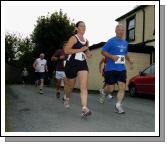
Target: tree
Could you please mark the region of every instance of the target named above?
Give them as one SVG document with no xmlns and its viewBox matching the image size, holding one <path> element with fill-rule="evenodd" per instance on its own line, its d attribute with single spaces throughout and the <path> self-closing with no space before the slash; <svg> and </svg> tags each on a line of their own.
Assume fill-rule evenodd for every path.
<svg viewBox="0 0 167 144">
<path fill-rule="evenodd" d="M 38 56 L 41 52 L 45 53 L 46 59 L 50 60 L 50 59 L 52 55 L 56 49 L 59 49 L 63 42 L 68 40 L 69 37 L 73 34 L 75 26 L 74 25 L 67 16 L 65 13 L 64 15 L 61 9 L 59 12 L 55 12 L 49 16 L 49 14 L 46 16 L 40 16 L 37 21 L 37 25 L 36 25 L 32 34 L 32 40 L 35 45 L 34 53 Z"/>
<path fill-rule="evenodd" d="M 17 49 L 18 49 L 20 41 L 21 41 L 19 37 L 15 34 L 6 33 L 5 36 L 5 61 L 9 63 L 12 63 L 16 58 Z"/>
<path fill-rule="evenodd" d="M 26 38 L 22 38 L 21 35 L 17 35 L 13 33 L 14 34 L 6 33 L 5 38 L 5 58 L 6 62 L 16 66 L 19 67 L 28 66 L 32 65 L 32 63 L 34 55 L 33 53 L 34 45 L 32 42 L 32 40 L 27 37 Z"/>
<path fill-rule="evenodd" d="M 32 66 L 32 64 L 34 60 L 34 54 L 33 52 L 34 48 L 34 44 L 33 44 L 31 39 L 27 38 L 23 39 L 22 38 L 22 42 L 21 40 L 18 50 L 18 54 L 17 52 L 19 58 L 19 62 L 22 67 L 25 66 Z"/>
</svg>

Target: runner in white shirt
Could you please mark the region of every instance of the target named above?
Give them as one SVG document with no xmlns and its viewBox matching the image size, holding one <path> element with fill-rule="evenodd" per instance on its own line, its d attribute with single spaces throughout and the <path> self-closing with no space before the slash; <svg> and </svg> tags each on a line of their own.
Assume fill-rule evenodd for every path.
<svg viewBox="0 0 167 144">
<path fill-rule="evenodd" d="M 48 72 L 47 63 L 47 62 L 44 58 L 44 53 L 41 53 L 39 58 L 36 59 L 33 64 L 33 67 L 35 70 L 36 84 L 38 85 L 40 81 L 39 90 L 40 88 L 40 94 L 44 94 L 43 93 L 42 89 L 43 90 L 44 81 L 45 71 Z"/>
</svg>

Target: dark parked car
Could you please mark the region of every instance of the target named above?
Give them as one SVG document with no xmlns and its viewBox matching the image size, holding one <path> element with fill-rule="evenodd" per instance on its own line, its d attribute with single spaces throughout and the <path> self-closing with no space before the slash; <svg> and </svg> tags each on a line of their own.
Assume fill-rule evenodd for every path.
<svg viewBox="0 0 167 144">
<path fill-rule="evenodd" d="M 151 65 L 142 71 L 138 73 L 140 74 L 136 76 L 135 76 L 130 79 L 128 84 L 129 90 L 129 92 L 131 96 L 135 96 L 139 94 L 154 95 L 155 95 L 155 64 L 153 64 Z"/>
</svg>

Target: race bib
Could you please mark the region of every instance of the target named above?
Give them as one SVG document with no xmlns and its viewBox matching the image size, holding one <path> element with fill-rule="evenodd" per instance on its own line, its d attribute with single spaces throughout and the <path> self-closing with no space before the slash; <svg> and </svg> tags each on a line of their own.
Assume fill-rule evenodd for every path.
<svg viewBox="0 0 167 144">
<path fill-rule="evenodd" d="M 85 54 L 83 52 L 79 52 L 75 54 L 75 59 L 78 60 L 82 61 L 85 60 Z"/>
<path fill-rule="evenodd" d="M 64 68 L 66 64 L 66 60 L 64 60 L 63 65 L 64 63 Z"/>
<path fill-rule="evenodd" d="M 116 55 L 119 56 L 118 60 L 114 62 L 116 63 L 114 64 L 125 64 L 125 56 L 123 55 Z"/>
</svg>

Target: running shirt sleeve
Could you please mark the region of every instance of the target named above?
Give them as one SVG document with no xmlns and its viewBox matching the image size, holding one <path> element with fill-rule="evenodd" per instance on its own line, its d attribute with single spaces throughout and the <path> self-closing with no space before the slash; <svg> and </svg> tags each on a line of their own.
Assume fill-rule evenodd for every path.
<svg viewBox="0 0 167 144">
<path fill-rule="evenodd" d="M 102 52 L 103 51 L 109 52 L 111 48 L 111 40 L 108 40 L 102 48 Z"/>
<path fill-rule="evenodd" d="M 58 49 L 60 50 L 56 50 L 56 52 L 52 55 L 55 57 L 59 57 L 65 55 L 64 50 L 62 49 Z"/>
</svg>

